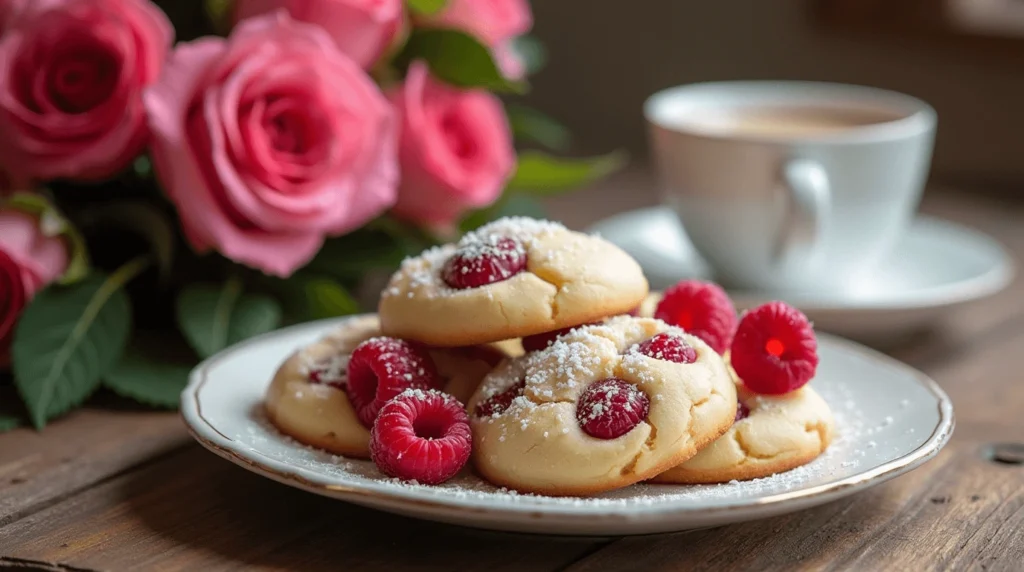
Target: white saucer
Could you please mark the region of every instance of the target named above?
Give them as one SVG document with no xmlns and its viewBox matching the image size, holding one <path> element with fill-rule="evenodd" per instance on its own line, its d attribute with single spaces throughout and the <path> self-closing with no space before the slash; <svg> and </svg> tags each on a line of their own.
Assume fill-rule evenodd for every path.
<svg viewBox="0 0 1024 572">
<path fill-rule="evenodd" d="M 182 396 L 181 413 L 193 436 L 208 449 L 250 471 L 294 487 L 373 508 L 419 518 L 487 529 L 566 535 L 630 535 L 695 529 L 755 519 L 801 510 L 849 495 L 907 472 L 934 457 L 950 438 L 954 424 L 952 404 L 944 392 L 929 378 L 906 365 L 854 343 L 824 335 L 819 339 L 820 365 L 812 385 L 832 407 L 836 420 L 837 437 L 825 454 L 804 467 L 763 479 L 717 485 L 694 486 L 639 484 L 593 498 L 561 498 L 507 493 L 481 480 L 468 471 L 441 486 L 412 485 L 385 478 L 370 461 L 343 459 L 299 444 L 277 432 L 263 417 L 263 397 L 276 368 L 293 350 L 310 343 L 342 322 L 336 319 L 295 326 L 245 341 L 206 360 L 195 369 Z"/>
<path fill-rule="evenodd" d="M 796 293 L 788 294 L 729 291 L 739 309 L 749 308 L 773 299 L 781 299 L 801 309 L 814 323 L 817 330 L 830 332 L 854 339 L 876 342 L 894 339 L 929 326 L 945 313 L 963 304 L 987 297 L 1005 288 L 1014 276 L 1014 262 L 1004 248 L 986 235 L 949 222 L 920 215 L 879 270 L 873 286 L 855 297 L 838 293 Z M 654 207 L 627 212 L 600 221 L 588 229 L 617 244 L 639 261 L 654 289 L 661 290 L 684 278 L 712 279 L 712 271 L 694 248 L 675 214 L 668 207 Z"/>
</svg>

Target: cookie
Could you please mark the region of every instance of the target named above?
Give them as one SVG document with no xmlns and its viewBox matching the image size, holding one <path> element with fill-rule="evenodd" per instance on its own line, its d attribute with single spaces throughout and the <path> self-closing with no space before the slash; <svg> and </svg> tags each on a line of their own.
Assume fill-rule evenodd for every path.
<svg viewBox="0 0 1024 572">
<path fill-rule="evenodd" d="M 378 310 L 384 335 L 419 341 L 434 346 L 463 346 L 517 338 L 553 331 L 629 312 L 637 307 L 649 291 L 648 283 L 637 263 L 620 248 L 601 238 L 572 231 L 557 223 L 513 216 L 497 220 L 465 235 L 458 243 L 435 247 L 414 258 L 406 259 L 382 292 Z"/>
<path fill-rule="evenodd" d="M 486 376 L 467 406 L 474 440 L 473 462 L 477 472 L 493 483 L 523 492 L 560 496 L 596 494 L 646 480 L 694 456 L 698 450 L 714 441 L 732 425 L 737 405 L 735 387 L 720 356 L 702 341 L 658 320 L 618 316 L 601 325 L 580 327 L 560 337 L 546 349 L 504 362 Z"/>
<path fill-rule="evenodd" d="M 369 458 L 370 428 L 361 423 L 344 387 L 348 357 L 362 342 L 381 335 L 378 318 L 372 315 L 353 318 L 316 342 L 295 352 L 281 365 L 267 391 L 265 407 L 269 419 L 279 430 L 300 442 L 343 456 Z M 444 390 L 464 403 L 470 398 L 484 376 L 509 354 L 500 349 L 510 344 L 448 349 L 432 348 L 429 353 L 444 384 Z"/>
<path fill-rule="evenodd" d="M 736 422 L 723 436 L 689 460 L 655 477 L 654 482 L 685 484 L 718 483 L 764 477 L 796 468 L 810 462 L 826 450 L 834 436 L 834 420 L 828 404 L 808 385 L 784 395 L 758 395 L 737 382 L 737 391 L 740 404 Z"/>
</svg>

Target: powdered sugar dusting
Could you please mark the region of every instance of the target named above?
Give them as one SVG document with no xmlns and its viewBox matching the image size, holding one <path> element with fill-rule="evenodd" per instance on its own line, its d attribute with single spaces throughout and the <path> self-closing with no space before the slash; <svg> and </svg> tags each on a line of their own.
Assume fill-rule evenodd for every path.
<svg viewBox="0 0 1024 572">
<path fill-rule="evenodd" d="M 567 230 L 565 226 L 557 222 L 526 217 L 503 217 L 486 224 L 463 236 L 459 243 L 460 246 L 476 242 L 487 242 L 494 236 L 506 236 L 515 238 L 528 243 L 536 237 L 557 232 L 563 232 Z"/>
<path fill-rule="evenodd" d="M 335 354 L 316 362 L 310 363 L 304 360 L 299 369 L 301 374 L 306 376 L 311 383 L 320 383 L 338 387 L 344 386 L 347 380 L 347 369 L 351 355 L 347 354 Z"/>
<path fill-rule="evenodd" d="M 407 257 L 401 264 L 388 286 L 381 293 L 382 298 L 399 296 L 431 298 L 456 295 L 470 290 L 452 288 L 441 278 L 445 263 L 457 252 L 471 260 L 489 256 L 508 257 L 510 252 L 496 248 L 501 238 L 514 238 L 519 243 L 512 255 L 525 257 L 527 251 L 536 238 L 552 233 L 568 231 L 565 226 L 556 222 L 525 217 L 503 217 L 466 234 L 456 243 L 432 247 L 413 257 Z M 404 285 L 398 283 L 403 277 L 408 282 Z M 549 256 L 555 253 L 544 253 Z"/>
</svg>

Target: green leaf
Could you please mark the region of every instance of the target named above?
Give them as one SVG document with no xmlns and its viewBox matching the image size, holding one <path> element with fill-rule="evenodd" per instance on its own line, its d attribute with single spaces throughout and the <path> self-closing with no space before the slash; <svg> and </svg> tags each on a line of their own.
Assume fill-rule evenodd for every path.
<svg viewBox="0 0 1024 572">
<path fill-rule="evenodd" d="M 514 137 L 519 140 L 536 143 L 553 150 L 562 151 L 568 148 L 571 142 L 571 135 L 568 129 L 554 119 L 535 109 L 523 105 L 507 104 L 506 110 Z"/>
<path fill-rule="evenodd" d="M 494 220 L 504 217 L 521 216 L 542 219 L 546 218 L 546 213 L 542 204 L 534 198 L 528 195 L 506 194 L 495 204 L 488 208 L 473 212 L 461 222 L 459 227 L 461 232 L 469 232 Z"/>
<path fill-rule="evenodd" d="M 447 5 L 447 0 L 406 0 L 406 3 L 409 9 L 414 12 L 421 15 L 432 15 L 441 11 Z"/>
<path fill-rule="evenodd" d="M 12 414 L 0 413 L 0 434 L 17 428 L 21 426 L 22 422 L 20 417 Z"/>
<path fill-rule="evenodd" d="M 475 38 L 463 32 L 449 29 L 417 29 L 410 34 L 405 48 L 396 60 L 406 65 L 416 59 L 422 59 L 428 64 L 433 75 L 453 85 L 469 88 L 476 87 L 498 92 L 517 93 L 526 93 L 526 83 L 511 81 L 505 78 L 496 64 L 490 50 Z"/>
<path fill-rule="evenodd" d="M 16 386 L 29 412 L 31 423 L 40 430 L 48 420 L 60 415 L 82 402 L 95 390 L 101 379 L 118 361 L 126 344 L 131 327 L 131 307 L 123 286 L 147 267 L 149 259 L 141 258 L 128 263 L 109 276 L 95 274 L 72 286 L 52 286 L 39 293 L 21 315 L 12 344 L 13 370 Z"/>
<path fill-rule="evenodd" d="M 174 408 L 178 406 L 181 393 L 187 384 L 189 375 L 192 368 L 188 365 L 159 358 L 153 350 L 148 351 L 139 346 L 132 346 L 126 352 L 118 364 L 104 376 L 103 384 L 118 394 L 144 404 L 157 407 Z"/>
<path fill-rule="evenodd" d="M 372 228 L 364 227 L 347 235 L 326 240 L 317 255 L 303 269 L 319 274 L 329 276 L 342 281 L 356 281 L 372 270 L 396 267 L 411 250 L 404 242 L 404 238 L 396 235 L 382 228 Z"/>
<path fill-rule="evenodd" d="M 123 228 L 138 235 L 147 241 L 156 261 L 162 279 L 166 279 L 170 274 L 175 256 L 176 234 L 174 225 L 167 215 L 152 203 L 141 201 L 124 201 L 103 204 L 102 206 L 86 210 L 79 217 L 84 228 L 113 225 Z"/>
<path fill-rule="evenodd" d="M 234 0 L 204 0 L 204 7 L 207 15 L 213 27 L 218 33 L 223 34 L 227 33 L 230 29 L 231 25 L 231 13 L 234 8 Z"/>
<path fill-rule="evenodd" d="M 522 58 L 527 75 L 531 75 L 539 71 L 545 67 L 547 63 L 547 50 L 537 37 L 529 35 L 523 35 L 512 40 L 512 49 Z"/>
<path fill-rule="evenodd" d="M 204 285 L 191 285 L 182 290 L 178 297 L 176 310 L 179 328 L 191 346 L 201 358 L 207 358 L 229 346 L 254 336 L 271 331 L 280 325 L 282 314 L 281 308 L 277 301 L 267 295 L 245 294 L 241 283 L 238 279 L 230 279 L 219 287 Z"/>
<path fill-rule="evenodd" d="M 309 319 L 319 319 L 354 314 L 359 311 L 358 303 L 344 287 L 329 279 L 314 278 L 305 281 L 303 286 Z"/>
<path fill-rule="evenodd" d="M 84 239 L 78 231 L 54 205 L 43 195 L 35 193 L 18 192 L 5 199 L 4 205 L 38 217 L 40 221 L 40 227 L 44 235 L 52 237 L 62 236 L 66 241 L 69 248 L 69 262 L 65 271 L 57 282 L 62 285 L 67 285 L 75 283 L 85 277 L 89 271 L 89 259 Z"/>
<path fill-rule="evenodd" d="M 509 191 L 524 191 L 539 195 L 552 194 L 587 186 L 605 177 L 623 167 L 627 161 L 627 156 L 624 152 L 618 151 L 592 158 L 557 158 L 537 151 L 526 151 L 519 155 L 517 170 L 507 185 Z"/>
<path fill-rule="evenodd" d="M 141 179 L 147 179 L 152 175 L 153 169 L 151 160 L 148 155 L 142 154 L 135 159 L 132 166 L 133 171 L 136 176 Z"/>
</svg>

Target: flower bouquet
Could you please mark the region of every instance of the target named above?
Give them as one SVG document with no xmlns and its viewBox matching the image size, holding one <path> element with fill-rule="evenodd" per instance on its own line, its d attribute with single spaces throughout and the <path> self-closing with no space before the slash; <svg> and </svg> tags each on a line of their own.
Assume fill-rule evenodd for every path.
<svg viewBox="0 0 1024 572">
<path fill-rule="evenodd" d="M 165 0 L 0 0 L 0 369 L 9 369 L 14 388 L 0 386 L 0 430 L 29 422 L 37 428 L 76 407 L 101 387 L 148 405 L 173 408 L 195 362 L 239 341 L 292 323 L 371 310 L 381 281 L 406 256 L 505 214 L 542 215 L 536 197 L 582 186 L 619 168 L 624 158 L 618 153 L 592 158 L 557 158 L 570 142 L 564 127 L 515 100 L 528 89 L 527 77 L 543 63 L 543 49 L 528 33 L 533 19 L 527 0 Z"/>
</svg>

